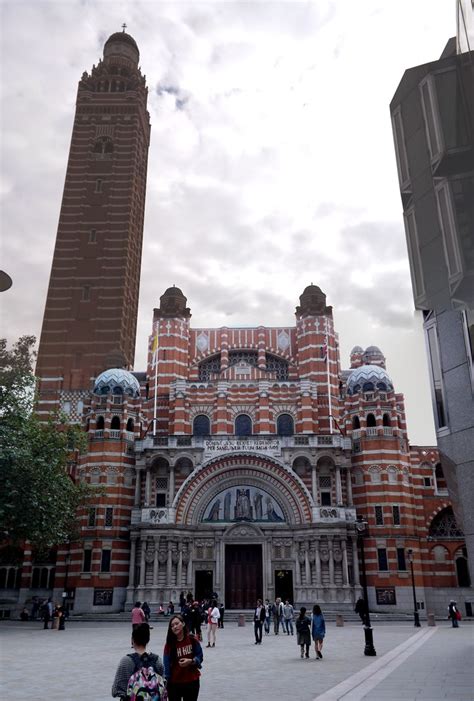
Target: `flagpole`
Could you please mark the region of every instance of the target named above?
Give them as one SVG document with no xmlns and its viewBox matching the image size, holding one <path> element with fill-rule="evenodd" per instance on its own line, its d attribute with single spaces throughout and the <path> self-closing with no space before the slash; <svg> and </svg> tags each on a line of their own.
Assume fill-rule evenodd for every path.
<svg viewBox="0 0 474 701">
<path fill-rule="evenodd" d="M 331 435 L 333 431 L 332 406 L 331 390 L 330 379 L 330 366 L 329 345 L 328 328 L 327 317 L 325 317 L 326 341 L 326 354 L 327 376 L 328 398 L 329 422 L 329 429 Z"/>
</svg>

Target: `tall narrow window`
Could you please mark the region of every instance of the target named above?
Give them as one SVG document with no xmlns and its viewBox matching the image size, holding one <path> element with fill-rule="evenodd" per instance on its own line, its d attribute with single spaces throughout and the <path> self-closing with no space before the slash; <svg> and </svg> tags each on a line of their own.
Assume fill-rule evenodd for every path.
<svg viewBox="0 0 474 701">
<path fill-rule="evenodd" d="M 404 219 L 410 266 L 415 298 L 420 298 L 425 294 L 423 272 L 420 251 L 415 214 L 413 207 L 404 214 Z"/>
<path fill-rule="evenodd" d="M 457 231 L 449 183 L 444 181 L 436 187 L 436 194 L 440 226 L 442 234 L 442 239 L 449 279 L 455 278 L 462 274 L 462 267 L 461 256 L 457 236 Z"/>
<path fill-rule="evenodd" d="M 366 421 L 367 427 L 375 427 L 376 425 L 376 420 L 374 414 L 370 413 L 369 413 L 366 418 Z"/>
<path fill-rule="evenodd" d="M 104 523 L 106 528 L 111 528 L 113 525 L 113 507 L 106 507 L 105 512 L 105 516 Z"/>
<path fill-rule="evenodd" d="M 91 229 L 89 232 L 89 237 L 88 242 L 91 243 L 96 243 L 97 241 L 97 234 L 96 229 Z"/>
<path fill-rule="evenodd" d="M 377 505 L 374 507 L 375 513 L 375 524 L 378 525 L 383 525 L 384 523 L 383 512 L 383 508 L 381 505 Z"/>
<path fill-rule="evenodd" d="M 392 508 L 393 525 L 395 526 L 399 526 L 401 521 L 400 520 L 400 507 L 397 505 L 393 505 Z"/>
<path fill-rule="evenodd" d="M 88 527 L 95 527 L 96 523 L 96 509 L 95 507 L 91 507 L 88 512 L 88 521 L 87 523 Z"/>
<path fill-rule="evenodd" d="M 102 179 L 97 179 L 95 185 L 95 193 L 102 193 L 102 189 L 103 183 Z"/>
<path fill-rule="evenodd" d="M 405 549 L 403 548 L 397 548 L 397 562 L 398 570 L 400 571 L 404 571 L 407 569 L 406 566 Z"/>
<path fill-rule="evenodd" d="M 208 415 L 200 414 L 194 418 L 193 425 L 193 434 L 196 436 L 206 436 L 210 435 L 210 421 Z"/>
<path fill-rule="evenodd" d="M 91 571 L 92 559 L 92 549 L 89 548 L 84 550 L 83 559 L 83 566 L 82 571 L 85 572 L 89 572 Z"/>
<path fill-rule="evenodd" d="M 442 139 L 439 121 L 439 115 L 435 85 L 432 76 L 428 76 L 420 85 L 421 98 L 427 143 L 431 159 L 433 160 L 437 158 L 442 150 Z"/>
<path fill-rule="evenodd" d="M 356 415 L 355 415 L 352 420 L 352 428 L 355 430 L 360 429 L 360 421 L 358 416 Z"/>
<path fill-rule="evenodd" d="M 431 385 L 433 401 L 435 412 L 436 429 L 441 429 L 447 425 L 445 410 L 442 373 L 438 345 L 436 325 L 433 323 L 425 326 L 429 357 L 429 362 L 431 373 Z"/>
<path fill-rule="evenodd" d="M 101 572 L 107 573 L 110 572 L 111 564 L 111 550 L 109 549 L 103 549 L 101 555 Z"/>
<path fill-rule="evenodd" d="M 402 190 L 406 189 L 409 179 L 409 172 L 407 155 L 406 151 L 402 117 L 400 107 L 394 113 L 392 117 L 392 124 L 398 172 L 400 187 Z"/>
<path fill-rule="evenodd" d="M 377 551 L 378 563 L 378 567 L 379 571 L 388 571 L 388 563 L 387 552 L 386 548 L 378 548 Z"/>
<path fill-rule="evenodd" d="M 90 301 L 90 286 L 88 285 L 86 285 L 82 287 L 82 294 L 81 301 L 86 302 Z"/>
</svg>

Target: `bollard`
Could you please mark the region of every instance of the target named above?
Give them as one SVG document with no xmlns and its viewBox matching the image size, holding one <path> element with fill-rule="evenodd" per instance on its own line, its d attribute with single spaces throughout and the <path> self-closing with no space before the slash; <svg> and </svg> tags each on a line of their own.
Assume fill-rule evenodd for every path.
<svg viewBox="0 0 474 701">
<path fill-rule="evenodd" d="M 243 614 L 239 614 L 238 619 L 238 627 L 242 627 L 245 626 L 245 615 Z"/>
<path fill-rule="evenodd" d="M 336 627 L 343 627 L 344 625 L 344 620 L 343 615 L 339 614 L 336 614 Z"/>
<path fill-rule="evenodd" d="M 428 619 L 428 626 L 434 627 L 435 626 L 436 626 L 434 613 L 428 613 L 427 617 Z"/>
</svg>

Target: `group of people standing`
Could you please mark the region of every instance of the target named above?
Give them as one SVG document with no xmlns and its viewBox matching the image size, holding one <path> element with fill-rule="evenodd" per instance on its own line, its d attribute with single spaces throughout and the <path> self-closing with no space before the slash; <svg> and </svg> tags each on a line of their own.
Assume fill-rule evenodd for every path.
<svg viewBox="0 0 474 701">
<path fill-rule="evenodd" d="M 272 605 L 267 598 L 264 605 L 262 599 L 258 599 L 253 616 L 255 640 L 255 645 L 262 644 L 262 631 L 265 630 L 265 634 L 269 636 L 272 618 L 274 625 L 274 634 L 278 636 L 281 625 L 284 634 L 294 635 L 294 608 L 287 598 L 284 604 L 278 597 Z M 320 606 L 315 603 L 311 616 L 307 616 L 307 609 L 302 606 L 295 622 L 297 637 L 297 643 L 300 647 L 301 658 L 309 658 L 309 650 L 312 638 L 315 647 L 316 659 L 322 659 L 322 648 L 326 631 L 324 618 Z"/>
</svg>

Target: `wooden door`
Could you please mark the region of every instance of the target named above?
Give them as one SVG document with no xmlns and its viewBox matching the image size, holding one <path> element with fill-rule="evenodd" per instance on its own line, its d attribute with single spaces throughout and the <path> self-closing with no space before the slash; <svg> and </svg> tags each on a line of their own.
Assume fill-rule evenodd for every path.
<svg viewBox="0 0 474 701">
<path fill-rule="evenodd" d="M 227 545 L 225 552 L 225 574 L 226 588 L 225 604 L 227 609 L 246 609 L 255 607 L 257 597 L 263 599 L 262 582 L 262 545 Z"/>
</svg>

